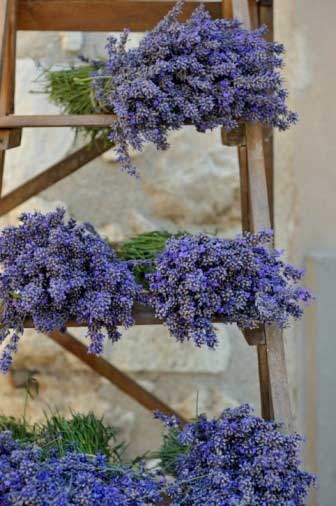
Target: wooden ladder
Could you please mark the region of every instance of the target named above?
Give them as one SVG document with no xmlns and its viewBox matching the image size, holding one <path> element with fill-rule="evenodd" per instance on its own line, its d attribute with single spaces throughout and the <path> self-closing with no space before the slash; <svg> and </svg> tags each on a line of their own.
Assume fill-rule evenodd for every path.
<svg viewBox="0 0 336 506">
<path fill-rule="evenodd" d="M 174 5 L 172 1 L 92 0 L 0 0 L 0 216 L 6 213 L 77 170 L 87 163 L 103 154 L 110 147 L 99 141 L 92 145 L 84 146 L 18 187 L 6 195 L 1 196 L 2 182 L 6 150 L 20 146 L 22 128 L 28 127 L 108 126 L 113 116 L 101 114 L 71 116 L 67 115 L 19 116 L 14 114 L 16 42 L 17 30 L 94 31 L 120 31 L 126 26 L 135 31 L 144 31 L 152 28 Z M 243 229 L 253 232 L 272 228 L 273 190 L 273 168 L 272 131 L 257 124 L 247 123 L 231 133 L 222 132 L 223 144 L 237 145 L 239 155 L 242 217 Z M 262 415 L 267 420 L 276 419 L 283 422 L 287 430 L 292 430 L 292 418 L 282 330 L 274 325 L 243 333 L 247 343 L 257 348 Z M 85 346 L 69 333 L 52 332 L 49 337 L 89 366 L 147 409 L 152 410 L 158 409 L 168 414 L 176 414 L 173 409 L 103 358 L 87 354 Z M 264 23 L 269 25 L 271 34 L 273 9 L 271 0 L 212 0 L 205 4 L 213 17 L 235 17 L 241 20 L 248 29 Z M 137 325 L 162 324 L 148 308 L 137 307 L 134 316 Z M 188 18 L 192 12 L 201 2 L 192 1 L 185 4 L 183 19 Z M 68 328 L 76 326 L 76 322 L 69 322 Z M 30 327 L 32 323 L 27 321 L 25 326 Z"/>
</svg>

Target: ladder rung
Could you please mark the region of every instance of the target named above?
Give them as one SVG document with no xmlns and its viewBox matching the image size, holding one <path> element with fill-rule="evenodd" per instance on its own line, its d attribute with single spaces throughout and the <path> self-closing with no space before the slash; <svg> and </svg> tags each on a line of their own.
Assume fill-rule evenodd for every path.
<svg viewBox="0 0 336 506">
<path fill-rule="evenodd" d="M 162 325 L 163 323 L 160 319 L 156 318 L 153 310 L 141 305 L 137 305 L 134 310 L 133 314 L 135 321 L 135 325 Z M 265 340 L 263 327 L 258 329 L 248 330 L 243 332 L 245 339 L 250 346 L 255 346 L 260 344 L 264 344 Z M 79 324 L 75 320 L 71 320 L 66 323 L 66 327 L 69 328 L 87 327 L 86 323 Z M 34 328 L 34 325 L 31 319 L 27 319 L 24 324 L 24 328 Z M 221 317 L 215 317 L 213 321 L 215 323 L 221 323 Z"/>
<path fill-rule="evenodd" d="M 145 31 L 153 28 L 171 9 L 175 5 L 175 1 L 152 1 L 100 0 L 19 0 L 18 13 L 18 30 L 81 31 L 122 31 L 125 27 L 135 31 Z M 204 4 L 214 18 L 221 18 L 221 1 L 211 1 Z M 195 8 L 203 2 L 198 1 L 186 2 L 180 19 L 187 19 Z"/>
<path fill-rule="evenodd" d="M 110 126 L 116 115 L 108 114 L 94 114 L 92 115 L 14 115 L 0 116 L 0 129 L 7 129 L 29 127 L 37 128 L 38 127 L 106 127 Z"/>
</svg>

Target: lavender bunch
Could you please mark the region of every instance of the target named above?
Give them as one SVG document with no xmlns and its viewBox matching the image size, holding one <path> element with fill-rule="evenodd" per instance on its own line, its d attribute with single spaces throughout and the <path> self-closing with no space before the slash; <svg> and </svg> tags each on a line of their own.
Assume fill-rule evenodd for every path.
<svg viewBox="0 0 336 506">
<path fill-rule="evenodd" d="M 123 168 L 132 174 L 136 171 L 129 157 L 129 146 L 141 151 L 144 143 L 152 141 L 159 150 L 168 148 L 167 137 L 170 131 L 179 129 L 185 125 L 193 125 L 201 133 L 222 125 L 227 131 L 237 127 L 239 121 L 255 121 L 284 130 L 297 120 L 296 114 L 290 111 L 286 104 L 286 94 L 279 71 L 283 64 L 284 45 L 268 42 L 264 39 L 265 27 L 252 31 L 245 30 L 238 20 L 212 19 L 204 7 L 199 7 L 185 23 L 177 21 L 184 2 L 179 0 L 176 5 L 154 29 L 147 33 L 136 49 L 127 49 L 128 30 L 124 32 L 119 40 L 113 37 L 108 38 L 106 60 L 95 74 L 94 87 L 96 98 L 103 110 L 115 113 L 117 117 L 112 123 L 110 138 L 118 147 L 119 160 Z"/>
<path fill-rule="evenodd" d="M 0 505 L 7 506 L 29 505 L 34 506 L 71 506 L 112 506 L 154 506 L 162 504 L 161 489 L 164 483 L 163 477 L 149 474 L 141 467 L 134 469 L 124 466 L 109 465 L 106 457 L 98 455 L 90 457 L 80 453 L 70 452 L 61 457 L 52 456 L 44 460 L 42 458 L 42 450 L 36 446 L 23 446 L 13 439 L 10 432 L 0 432 Z"/>
<path fill-rule="evenodd" d="M 179 443 L 181 451 L 177 452 L 178 447 L 175 441 L 175 456 L 168 461 L 169 467 L 175 478 L 169 486 L 167 491 L 172 500 L 171 506 L 202 506 L 206 505 L 249 506 L 303 506 L 308 493 L 315 480 L 311 474 L 300 469 L 299 451 L 303 438 L 297 434 L 289 435 L 280 432 L 278 424 L 265 421 L 252 415 L 250 406 L 246 405 L 238 408 L 225 410 L 218 419 L 209 419 L 204 415 L 199 416 L 195 422 L 189 423 L 182 428 L 176 419 L 157 414 L 168 429 L 168 436 L 173 431 L 175 440 Z M 161 455 L 164 466 L 167 448 L 165 448 Z"/>
<path fill-rule="evenodd" d="M 9 368 L 27 317 L 31 317 L 37 330 L 47 333 L 64 329 L 68 320 L 75 320 L 88 325 L 87 337 L 91 340 L 88 352 L 98 354 L 102 352 L 105 335 L 114 343 L 121 337 L 116 325 L 127 327 L 133 325 L 132 309 L 140 289 L 126 263 L 117 258 L 115 251 L 99 237 L 90 225 L 79 225 L 72 219 L 66 223 L 64 219 L 65 210 L 59 209 L 45 215 L 37 212 L 20 216 L 21 224 L 16 227 L 9 227 L 3 230 L 0 236 L 0 262 L 2 269 L 0 276 L 0 298 L 2 302 L 2 309 L 0 315 L 0 345 L 10 336 L 0 359 L 0 370 L 5 371 Z"/>
<path fill-rule="evenodd" d="M 303 304 L 311 300 L 311 294 L 298 284 L 304 273 L 280 260 L 280 252 L 266 247 L 272 241 L 272 232 L 263 232 L 254 235 L 246 234 L 233 240 L 226 240 L 202 234 L 169 239 L 162 253 L 157 257 L 154 271 L 147 275 L 149 286 L 149 302 L 154 309 L 157 317 L 163 320 L 177 340 L 182 342 L 192 340 L 199 346 L 204 344 L 213 348 L 217 343 L 215 329 L 212 322 L 215 316 L 220 316 L 224 323 L 235 323 L 242 329 L 252 329 L 264 324 L 276 323 L 281 327 L 286 326 L 290 318 L 299 319 L 303 313 Z"/>
</svg>

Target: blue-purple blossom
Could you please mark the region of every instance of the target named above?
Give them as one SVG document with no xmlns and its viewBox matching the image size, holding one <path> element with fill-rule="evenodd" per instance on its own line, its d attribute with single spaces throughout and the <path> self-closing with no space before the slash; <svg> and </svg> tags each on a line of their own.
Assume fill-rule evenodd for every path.
<svg viewBox="0 0 336 506">
<path fill-rule="evenodd" d="M 267 422 L 253 415 L 249 406 L 245 405 L 238 408 L 225 410 L 219 418 L 209 419 L 203 414 L 195 421 L 179 427 L 166 416 L 158 414 L 168 429 L 167 438 L 172 430 L 174 431 L 175 449 L 180 445 L 180 451 L 176 451 L 173 459 L 170 452 L 168 463 L 174 478 L 166 491 L 171 498 L 171 506 L 304 506 L 310 487 L 316 482 L 313 476 L 300 468 L 300 448 L 303 438 L 297 434 L 288 435 L 280 431 L 280 425 L 272 422 Z M 162 463 L 165 467 L 164 457 L 167 453 L 167 447 L 165 452 L 162 451 Z"/>
<path fill-rule="evenodd" d="M 27 445 L 23 446 L 13 439 L 10 432 L 0 432 L 0 506 L 18 506 L 23 505 L 42 506 L 154 506 L 162 504 L 161 490 L 166 482 L 159 473 L 149 474 L 141 465 L 134 469 L 122 465 L 111 465 L 105 456 L 88 456 L 74 452 L 69 452 L 61 457 L 54 456 L 42 459 L 43 451 L 36 446 Z"/>
<path fill-rule="evenodd" d="M 167 137 L 170 131 L 179 129 L 185 125 L 193 125 L 201 133 L 222 125 L 228 131 L 236 127 L 239 121 L 255 121 L 284 130 L 297 120 L 296 114 L 290 111 L 286 104 L 287 93 L 284 88 L 279 70 L 282 66 L 284 49 L 282 44 L 265 41 L 265 27 L 252 31 L 245 30 L 238 20 L 212 19 L 204 6 L 197 8 L 189 19 L 184 23 L 177 21 L 184 2 L 180 1 L 154 29 L 148 32 L 136 48 L 127 49 L 128 30 L 124 32 L 118 41 L 115 37 L 108 38 L 106 59 L 95 74 L 94 87 L 96 98 L 103 111 L 115 113 L 118 118 L 112 122 L 110 139 L 116 143 L 119 160 L 123 168 L 131 173 L 136 172 L 129 155 L 129 145 L 140 151 L 146 142 L 153 142 L 158 149 L 166 149 L 168 145 Z"/>
<path fill-rule="evenodd" d="M 290 318 L 298 319 L 302 316 L 304 304 L 309 302 L 311 295 L 307 290 L 298 284 L 303 275 L 303 271 L 297 269 L 281 260 L 279 251 L 268 247 L 272 239 L 272 233 L 263 231 L 257 234 L 247 234 L 228 240 L 201 234 L 195 236 L 187 235 L 177 239 L 173 238 L 167 241 L 165 248 L 157 258 L 153 272 L 147 275 L 149 286 L 149 303 L 154 309 L 157 317 L 163 320 L 177 340 L 182 342 L 192 340 L 199 346 L 203 344 L 213 348 L 217 343 L 216 334 L 213 319 L 218 316 L 224 323 L 234 323 L 243 329 L 252 329 L 264 324 L 276 323 L 281 327 L 286 326 Z"/>
<path fill-rule="evenodd" d="M 0 344 L 7 340 L 0 361 L 0 370 L 7 371 L 10 366 L 26 318 L 32 318 L 35 328 L 46 333 L 64 329 L 69 320 L 88 325 L 87 337 L 91 340 L 88 352 L 97 354 L 102 352 L 105 335 L 114 343 L 121 337 L 116 325 L 128 327 L 134 324 L 132 310 L 140 289 L 126 263 L 117 258 L 115 251 L 95 232 L 92 226 L 78 224 L 72 218 L 66 223 L 64 218 L 65 210 L 60 209 L 45 215 L 39 212 L 21 215 L 19 226 L 5 228 L 0 234 L 0 298 L 2 305 L 0 316 Z"/>
</svg>

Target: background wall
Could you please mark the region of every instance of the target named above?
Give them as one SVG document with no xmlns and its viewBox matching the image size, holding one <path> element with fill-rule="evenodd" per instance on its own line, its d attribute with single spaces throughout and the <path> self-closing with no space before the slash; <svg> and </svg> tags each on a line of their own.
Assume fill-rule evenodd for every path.
<svg viewBox="0 0 336 506">
<path fill-rule="evenodd" d="M 300 117 L 300 123 L 285 136 L 291 138 L 293 148 L 288 152 L 282 136 L 278 136 L 277 148 L 276 199 L 278 226 L 283 244 L 287 243 L 289 250 L 298 263 L 304 263 L 307 270 L 307 282 L 316 296 L 316 303 L 309 308 L 302 326 L 295 328 L 296 357 L 296 399 L 299 427 L 308 437 L 306 459 L 318 475 L 319 485 L 317 492 L 311 499 L 311 504 L 322 506 L 333 506 L 335 502 L 336 454 L 335 438 L 336 422 L 335 356 L 336 352 L 334 331 L 335 327 L 336 241 L 335 215 L 336 211 L 336 174 L 335 165 L 336 153 L 335 132 L 336 104 L 334 98 L 336 86 L 336 73 L 333 56 L 336 39 L 334 24 L 336 17 L 336 4 L 334 0 L 325 0 L 318 2 L 311 0 L 275 0 L 276 37 L 285 42 L 288 52 L 287 78 L 292 90 L 292 99 Z"/>
</svg>

